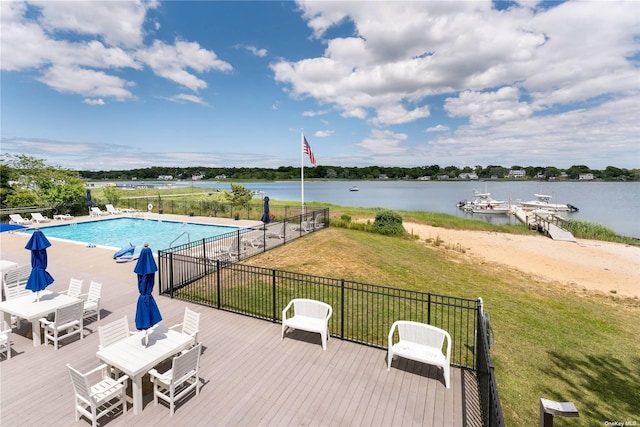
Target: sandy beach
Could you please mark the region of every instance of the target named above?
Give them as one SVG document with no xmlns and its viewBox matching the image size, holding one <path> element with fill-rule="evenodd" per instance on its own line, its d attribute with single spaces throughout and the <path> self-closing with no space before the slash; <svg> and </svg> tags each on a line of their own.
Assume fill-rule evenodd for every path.
<svg viewBox="0 0 640 427">
<path fill-rule="evenodd" d="M 640 298 L 640 247 L 592 240 L 577 239 L 577 243 L 557 241 L 541 235 L 516 235 L 492 232 L 453 230 L 413 223 L 404 222 L 404 226 L 406 230 L 433 244 L 437 239 L 443 248 L 447 248 L 479 261 L 500 264 L 540 278 L 541 280 L 557 282 L 593 291 L 627 297 Z"/>
</svg>

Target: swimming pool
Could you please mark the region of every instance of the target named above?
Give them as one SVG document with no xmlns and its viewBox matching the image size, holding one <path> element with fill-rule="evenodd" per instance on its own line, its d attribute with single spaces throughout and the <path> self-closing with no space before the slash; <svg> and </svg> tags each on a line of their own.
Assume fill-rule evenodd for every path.
<svg viewBox="0 0 640 427">
<path fill-rule="evenodd" d="M 147 242 L 154 252 L 201 239 L 213 237 L 232 232 L 237 231 L 238 227 L 231 226 L 209 225 L 172 221 L 137 218 L 115 218 L 93 221 L 44 227 L 40 228 L 47 237 L 69 240 L 88 245 L 99 245 L 119 249 L 130 244 L 137 246 Z M 31 228 L 23 231 L 31 234 L 35 229 Z"/>
</svg>

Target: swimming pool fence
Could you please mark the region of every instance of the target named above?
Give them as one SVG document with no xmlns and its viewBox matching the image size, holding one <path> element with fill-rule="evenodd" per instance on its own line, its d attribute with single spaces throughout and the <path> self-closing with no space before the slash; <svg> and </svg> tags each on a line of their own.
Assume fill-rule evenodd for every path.
<svg viewBox="0 0 640 427">
<path fill-rule="evenodd" d="M 461 368 L 475 371 L 478 379 L 480 404 L 485 427 L 504 425 L 489 349 L 488 326 L 481 299 L 473 300 L 389 287 L 246 265 L 227 259 L 208 260 L 202 257 L 189 255 L 175 251 L 159 251 L 159 291 L 162 295 L 278 323 L 282 321 L 282 310 L 292 298 L 309 298 L 326 302 L 332 306 L 333 312 L 329 327 L 331 336 L 378 348 L 388 348 L 388 333 L 393 322 L 400 319 L 426 323 L 447 330 L 452 338 L 451 364 Z"/>
</svg>

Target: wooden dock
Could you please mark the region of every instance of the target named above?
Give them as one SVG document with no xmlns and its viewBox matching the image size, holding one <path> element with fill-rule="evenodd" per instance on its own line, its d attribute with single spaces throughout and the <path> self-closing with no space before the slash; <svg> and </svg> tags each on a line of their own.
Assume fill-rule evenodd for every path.
<svg viewBox="0 0 640 427">
<path fill-rule="evenodd" d="M 512 212 L 519 220 L 525 224 L 527 224 L 530 229 L 539 231 L 557 241 L 562 241 L 577 242 L 573 234 L 562 227 L 566 219 L 554 213 L 546 213 L 542 214 L 534 211 L 528 211 L 519 207 L 513 210 Z"/>
</svg>

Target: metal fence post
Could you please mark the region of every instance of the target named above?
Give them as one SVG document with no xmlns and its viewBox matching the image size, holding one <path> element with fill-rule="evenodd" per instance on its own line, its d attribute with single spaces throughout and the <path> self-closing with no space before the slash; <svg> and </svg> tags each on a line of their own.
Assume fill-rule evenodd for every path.
<svg viewBox="0 0 640 427">
<path fill-rule="evenodd" d="M 276 294 L 276 270 L 272 268 L 272 294 L 273 318 L 274 324 L 277 320 L 276 315 L 277 315 L 276 304 L 277 299 Z"/>
</svg>

